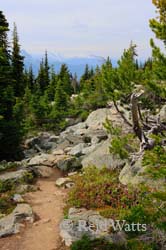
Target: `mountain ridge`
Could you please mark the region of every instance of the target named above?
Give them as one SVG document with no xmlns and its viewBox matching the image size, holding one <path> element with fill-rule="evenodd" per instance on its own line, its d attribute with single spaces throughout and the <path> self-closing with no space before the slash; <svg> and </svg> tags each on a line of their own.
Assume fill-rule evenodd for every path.
<svg viewBox="0 0 166 250">
<path fill-rule="evenodd" d="M 54 68 L 54 69 L 57 73 L 59 71 L 62 64 L 67 64 L 68 67 L 70 71 L 73 75 L 76 73 L 78 77 L 79 78 L 80 78 L 84 71 L 86 64 L 88 64 L 90 68 L 95 68 L 98 66 L 100 67 L 105 61 L 106 60 L 104 57 L 95 55 L 90 55 L 86 57 L 77 56 L 71 57 L 63 57 L 61 54 L 52 52 L 46 52 L 48 53 L 48 57 L 49 65 Z M 25 67 L 27 70 L 32 65 L 34 72 L 36 76 L 40 65 L 41 60 L 45 56 L 42 54 L 34 54 L 36 53 L 31 54 L 26 51 L 27 50 L 22 50 L 21 52 L 24 57 L 24 61 Z M 117 60 L 112 58 L 112 62 L 113 66 L 116 66 L 117 62 Z"/>
</svg>

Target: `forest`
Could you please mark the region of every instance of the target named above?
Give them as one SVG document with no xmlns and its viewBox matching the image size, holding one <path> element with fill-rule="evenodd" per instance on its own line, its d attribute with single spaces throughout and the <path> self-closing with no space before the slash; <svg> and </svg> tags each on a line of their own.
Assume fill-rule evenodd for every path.
<svg viewBox="0 0 166 250">
<path fill-rule="evenodd" d="M 75 186 L 69 191 L 69 195 L 64 213 L 66 217 L 71 207 L 91 209 L 97 209 L 101 215 L 107 218 L 113 218 L 124 219 L 129 222 L 134 221 L 147 223 L 149 232 L 144 236 L 138 232 L 128 233 L 127 240 L 120 245 L 109 243 L 103 239 L 93 239 L 85 236 L 71 245 L 71 250 L 108 250 L 115 249 L 141 250 L 146 249 L 157 250 L 166 249 L 165 233 L 166 227 L 166 184 L 165 180 L 166 174 L 166 117 L 163 113 L 166 108 L 166 6 L 165 0 L 152 0 L 156 9 L 157 17 L 149 21 L 149 25 L 156 38 L 150 40 L 151 56 L 144 61 L 140 61 L 137 52 L 137 45 L 131 42 L 119 59 L 115 68 L 112 64 L 109 56 L 101 67 L 91 68 L 86 64 L 84 73 L 80 79 L 70 73 L 67 65 L 63 64 L 59 72 L 55 71 L 48 61 L 47 50 L 44 54 L 37 75 L 34 74 L 32 66 L 28 70 L 24 65 L 24 58 L 21 54 L 21 47 L 16 24 L 14 24 L 11 42 L 8 38 L 9 24 L 4 12 L 0 11 L 0 162 L 0 166 L 4 162 L 16 162 L 21 161 L 25 158 L 24 151 L 24 142 L 28 138 L 44 132 L 51 132 L 57 137 L 70 126 L 73 120 L 76 124 L 85 122 L 91 113 L 101 109 L 115 109 L 121 120 L 121 126 L 117 126 L 107 118 L 104 123 L 104 127 L 111 139 L 109 147 L 110 155 L 117 158 L 125 163 L 124 169 L 99 169 L 94 166 L 86 167 L 81 175 L 72 177 Z M 134 182 L 134 174 L 141 161 L 145 183 Z M 5 192 L 0 181 L 0 213 L 1 211 L 1 194 Z M 129 172 L 133 173 L 129 176 L 130 182 L 125 179 Z M 38 153 L 43 152 L 38 145 Z M 161 48 L 157 45 L 156 40 L 160 42 Z"/>
</svg>

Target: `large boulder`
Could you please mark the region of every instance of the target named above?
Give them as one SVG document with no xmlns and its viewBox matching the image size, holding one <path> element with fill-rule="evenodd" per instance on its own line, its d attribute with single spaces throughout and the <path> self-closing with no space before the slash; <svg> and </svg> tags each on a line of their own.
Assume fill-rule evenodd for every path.
<svg viewBox="0 0 166 250">
<path fill-rule="evenodd" d="M 32 167 L 39 166 L 56 167 L 63 171 L 72 170 L 76 169 L 81 167 L 80 161 L 76 158 L 73 156 L 63 154 L 63 155 L 45 154 L 41 154 L 36 156 L 29 161 L 28 165 Z"/>
<path fill-rule="evenodd" d="M 82 161 L 82 165 L 84 168 L 90 166 L 90 165 L 93 166 L 93 165 L 99 168 L 105 167 L 113 169 L 117 168 L 121 168 L 124 166 L 125 162 L 124 160 L 119 159 L 119 158 L 112 155 L 111 156 L 109 149 L 110 145 L 110 141 L 109 139 L 105 141 L 100 143 L 96 148 L 96 149 L 89 154 L 84 157 Z"/>
<path fill-rule="evenodd" d="M 110 230 L 114 225 L 114 221 L 111 219 L 107 219 L 101 216 L 97 211 L 82 209 L 70 208 L 68 215 L 68 219 L 67 220 L 63 220 L 60 225 L 60 235 L 65 243 L 66 246 L 71 246 L 73 242 L 74 242 L 81 239 L 83 235 L 87 235 L 92 239 L 99 238 L 103 238 L 110 239 L 108 240 L 117 244 L 125 243 L 126 241 L 125 235 L 124 232 L 120 232 L 113 234 Z"/>
<path fill-rule="evenodd" d="M 7 216 L 6 216 L 1 219 L 0 220 L 0 237 L 8 236 L 14 234 L 19 233 L 20 229 L 20 223 L 26 220 L 32 223 L 33 223 L 34 219 L 34 215 L 31 207 L 27 204 L 18 204 L 17 206 L 12 213 Z"/>
<path fill-rule="evenodd" d="M 142 157 L 141 157 L 135 162 L 136 163 L 131 166 L 129 162 L 127 162 L 123 169 L 121 171 L 119 177 L 120 182 L 125 185 L 130 184 L 137 185 L 145 182 L 145 177 L 142 176 L 144 175 L 140 175 L 144 173 L 144 168 L 142 166 Z"/>
<path fill-rule="evenodd" d="M 29 161 L 28 165 L 31 166 L 37 166 L 41 165 L 45 166 L 52 167 L 55 165 L 56 157 L 56 156 L 49 154 L 42 154 L 38 155 L 34 157 Z"/>
<path fill-rule="evenodd" d="M 121 171 L 119 176 L 119 180 L 122 184 L 127 185 L 129 184 L 130 185 L 136 186 L 140 184 L 145 184 L 149 186 L 150 187 L 155 188 L 158 190 L 163 190 L 164 185 L 165 181 L 165 178 L 163 178 L 155 179 L 151 177 L 146 173 L 147 167 L 145 166 L 143 166 L 142 161 L 143 156 L 141 156 L 141 157 L 137 159 L 135 163 L 131 165 L 128 161 Z"/>
<path fill-rule="evenodd" d="M 54 172 L 52 168 L 45 166 L 35 166 L 33 169 L 36 175 L 40 177 L 45 178 L 51 177 Z"/>
<path fill-rule="evenodd" d="M 40 152 L 46 152 L 51 149 L 56 147 L 56 143 L 59 137 L 58 137 L 47 132 L 42 132 L 44 133 L 39 133 L 38 136 L 29 138 L 24 142 L 24 154 L 26 158 L 31 158 L 35 153 Z"/>
<path fill-rule="evenodd" d="M 104 128 L 103 127 L 103 123 L 105 122 L 106 118 L 110 119 L 111 118 L 111 114 L 112 114 L 110 109 L 104 108 L 100 109 L 99 109 L 95 111 L 94 111 L 90 114 L 85 122 L 87 126 L 88 127 L 95 130 L 100 129 Z"/>
<path fill-rule="evenodd" d="M 106 119 L 110 120 L 113 124 L 118 126 L 122 126 L 123 123 L 123 129 L 124 127 L 128 129 L 129 129 L 128 127 L 124 122 L 122 118 L 119 113 L 118 113 L 113 105 L 112 106 L 111 108 L 105 108 L 99 109 L 95 111 L 94 111 L 90 114 L 85 122 L 85 123 L 87 127 L 92 129 L 95 130 L 99 129 L 103 129 L 103 124 L 106 120 Z M 130 115 L 129 112 L 122 107 L 119 107 L 120 111 L 124 113 L 125 117 L 129 120 L 130 119 Z"/>
</svg>

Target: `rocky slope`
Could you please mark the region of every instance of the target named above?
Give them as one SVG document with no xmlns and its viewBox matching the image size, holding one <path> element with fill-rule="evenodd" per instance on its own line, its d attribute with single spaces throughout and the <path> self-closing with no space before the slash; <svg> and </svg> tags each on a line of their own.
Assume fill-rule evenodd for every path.
<svg viewBox="0 0 166 250">
<path fill-rule="evenodd" d="M 48 132 L 40 133 L 37 136 L 29 138 L 25 141 L 24 147 L 25 159 L 20 162 L 16 162 L 14 168 L 10 168 L 10 163 L 1 162 L 0 167 L 1 172 L 0 177 L 0 185 L 8 188 L 10 186 L 15 187 L 15 194 L 18 199 L 18 195 L 35 189 L 34 185 L 29 184 L 29 179 L 40 178 L 51 178 L 53 169 L 57 168 L 64 174 L 73 172 L 86 167 L 95 165 L 98 169 L 104 166 L 111 169 L 117 168 L 121 170 L 120 177 L 120 181 L 125 184 L 132 183 L 137 184 L 143 181 L 139 174 L 141 170 L 141 164 L 139 161 L 131 168 L 127 162 L 116 157 L 110 154 L 109 148 L 111 139 L 103 125 L 106 119 L 110 120 L 113 125 L 121 126 L 124 133 L 128 132 L 132 132 L 132 128 L 125 124 L 123 120 L 113 106 L 110 108 L 99 109 L 91 113 L 85 122 L 81 122 L 69 127 L 58 136 Z M 16 201 L 15 203 L 16 207 L 9 215 L 2 214 L 0 221 L 0 236 L 6 236 L 20 232 L 19 231 L 19 223 L 27 220 L 32 223 L 34 219 L 34 215 L 29 205 L 24 203 Z M 64 186 L 68 188 L 72 187 L 73 184 L 69 177 L 57 180 L 56 185 L 59 186 Z M 75 238 L 67 231 L 61 230 L 61 235 L 68 246 Z M 165 120 L 165 109 L 164 106 L 160 113 L 160 118 Z M 130 120 L 130 113 L 122 108 L 122 110 L 126 117 Z M 116 237 L 123 241 L 123 235 L 121 235 Z M 84 217 L 87 213 L 87 211 L 81 211 Z M 9 168 L 5 173 L 5 166 Z M 89 216 L 94 216 L 93 211 Z M 74 235 L 78 232 L 73 231 Z M 80 212 L 75 210 L 76 214 Z M 100 217 L 97 213 L 95 216 Z M 92 217 L 88 217 L 89 220 Z"/>
</svg>

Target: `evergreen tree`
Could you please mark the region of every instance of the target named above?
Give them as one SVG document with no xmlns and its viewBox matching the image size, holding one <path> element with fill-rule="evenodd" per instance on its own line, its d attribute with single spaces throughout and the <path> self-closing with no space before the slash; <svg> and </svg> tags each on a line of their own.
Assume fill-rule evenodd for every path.
<svg viewBox="0 0 166 250">
<path fill-rule="evenodd" d="M 59 74 L 59 76 L 58 77 L 61 82 L 63 86 L 63 89 L 66 94 L 70 96 L 73 92 L 72 82 L 72 78 L 70 73 L 66 64 L 62 64 Z"/>
<path fill-rule="evenodd" d="M 16 24 L 14 24 L 13 36 L 13 40 L 12 57 L 12 76 L 14 84 L 14 88 L 15 96 L 19 97 L 23 96 L 25 87 L 24 84 L 23 78 L 24 62 L 23 63 L 24 58 L 20 53 L 20 48 L 18 36 Z"/>
<path fill-rule="evenodd" d="M 49 73 L 50 75 L 49 71 L 48 58 L 47 53 L 46 51 L 44 61 L 42 58 L 42 61 L 41 61 L 39 70 L 37 80 L 36 80 L 39 85 L 42 92 L 43 94 L 44 92 L 48 87 L 50 80 Z"/>
<path fill-rule="evenodd" d="M 63 114 L 63 113 L 67 111 L 68 107 L 68 98 L 66 93 L 64 89 L 64 86 L 61 80 L 59 80 L 57 84 L 55 95 L 54 104 L 54 110 L 55 110 Z"/>
<path fill-rule="evenodd" d="M 150 20 L 150 26 L 153 32 L 155 33 L 156 37 L 163 41 L 166 47 L 166 1 L 164 0 L 152 0 L 153 4 L 156 6 L 157 10 L 157 12 L 159 15 L 156 19 L 154 18 Z"/>
<path fill-rule="evenodd" d="M 146 81 L 145 81 L 148 92 L 152 93 L 151 96 L 151 100 L 153 100 L 153 102 L 157 104 L 157 103 L 160 104 L 162 100 L 166 98 L 166 68 L 165 69 L 166 61 L 166 56 L 163 52 L 162 53 L 160 48 L 156 46 L 154 41 L 155 40 L 151 39 L 150 44 L 152 48 L 152 68 L 148 71 L 147 69 L 146 72 L 145 71 L 146 75 L 145 74 Z M 155 5 L 157 9 L 157 13 L 160 15 L 155 19 L 155 18 L 150 20 L 150 26 L 152 30 L 155 34 L 156 38 L 160 39 L 164 44 L 166 49 L 166 4 L 165 0 L 154 0 L 151 2 Z M 148 78 L 146 77 L 149 76 Z"/>
<path fill-rule="evenodd" d="M 31 91 L 34 90 L 35 86 L 34 87 L 35 83 L 35 78 L 33 73 L 32 64 L 29 69 L 28 76 L 28 86 Z"/>
<path fill-rule="evenodd" d="M 90 79 L 93 75 L 92 76 L 92 71 L 89 70 L 89 68 L 88 64 L 86 64 L 84 73 L 83 74 L 80 80 L 80 89 L 83 90 L 87 88 L 86 83 L 89 79 L 90 81 Z"/>
<path fill-rule="evenodd" d="M 10 56 L 8 44 L 7 33 L 9 30 L 9 26 L 7 21 L 2 11 L 0 11 L 0 118 L 1 116 L 0 123 L 0 160 L 5 159 L 9 160 L 16 159 L 20 156 L 19 154 L 20 150 L 19 145 L 21 137 L 20 134 L 20 128 L 14 113 L 15 98 L 14 96 L 12 76 L 12 69 L 10 63 Z"/>
<path fill-rule="evenodd" d="M 71 84 L 75 94 L 78 92 L 79 88 L 79 86 L 77 78 L 77 74 L 75 72 L 74 77 L 72 75 L 72 83 Z"/>
<path fill-rule="evenodd" d="M 55 93 L 58 80 L 58 76 L 59 75 L 55 74 L 54 69 L 52 69 L 51 72 L 50 82 L 48 87 L 47 89 L 48 97 L 50 101 L 54 101 Z"/>
</svg>

